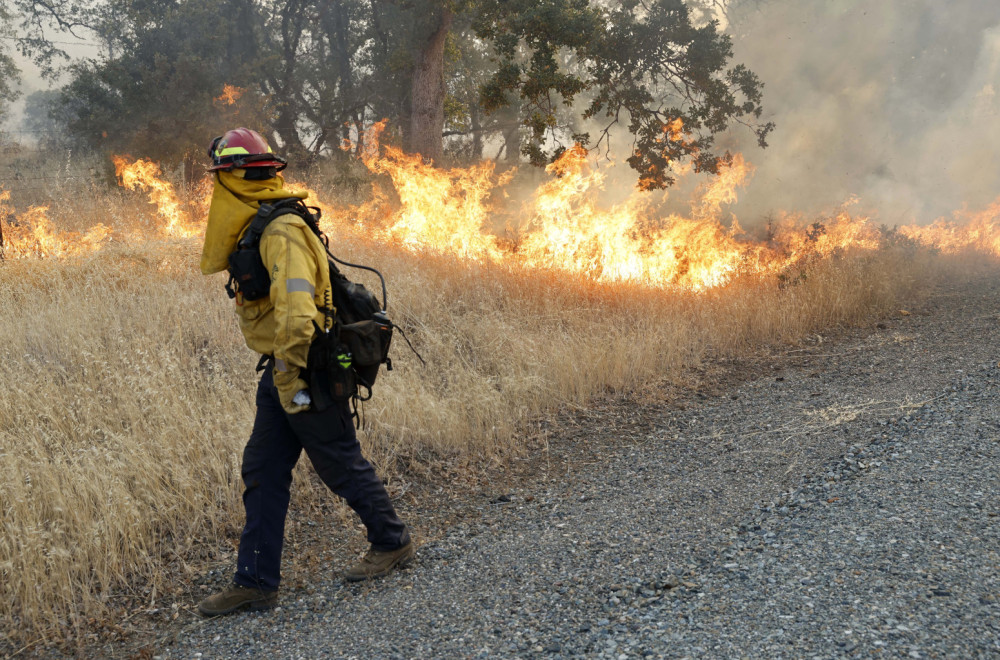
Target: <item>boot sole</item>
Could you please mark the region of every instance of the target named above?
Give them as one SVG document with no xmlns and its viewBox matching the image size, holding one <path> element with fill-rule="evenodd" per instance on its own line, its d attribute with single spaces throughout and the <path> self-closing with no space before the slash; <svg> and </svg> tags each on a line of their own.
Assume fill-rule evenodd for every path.
<svg viewBox="0 0 1000 660">
<path fill-rule="evenodd" d="M 198 610 L 201 615 L 207 618 L 212 618 L 229 614 L 244 610 L 251 611 L 264 611 L 272 609 L 277 606 L 277 599 L 272 600 L 258 600 L 241 603 L 228 609 L 216 611 L 206 611 L 199 606 Z"/>
<path fill-rule="evenodd" d="M 383 570 L 377 573 L 362 575 L 353 575 L 345 574 L 344 579 L 349 582 L 359 582 L 367 580 L 380 578 L 385 576 L 395 569 L 401 569 L 409 566 L 415 558 L 415 548 L 411 547 L 410 551 L 398 558 Z"/>
</svg>

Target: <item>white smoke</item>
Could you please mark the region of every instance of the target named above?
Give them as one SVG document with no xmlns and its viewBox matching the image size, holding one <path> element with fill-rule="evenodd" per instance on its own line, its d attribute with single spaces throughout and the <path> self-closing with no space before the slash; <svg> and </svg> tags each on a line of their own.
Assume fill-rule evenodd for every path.
<svg viewBox="0 0 1000 660">
<path fill-rule="evenodd" d="M 757 148 L 748 132 L 735 130 L 720 139 L 719 146 L 739 150 L 757 167 L 757 174 L 734 209 L 744 225 L 783 209 L 822 214 L 856 195 L 863 209 L 889 225 L 933 220 L 964 205 L 979 209 L 1000 196 L 1000 5 L 997 0 L 956 0 L 946 3 L 923 0 L 826 0 L 817 3 L 798 0 L 742 0 L 728 10 L 729 29 L 734 38 L 735 62 L 743 62 L 764 80 L 765 118 L 778 124 L 765 151 Z"/>
</svg>

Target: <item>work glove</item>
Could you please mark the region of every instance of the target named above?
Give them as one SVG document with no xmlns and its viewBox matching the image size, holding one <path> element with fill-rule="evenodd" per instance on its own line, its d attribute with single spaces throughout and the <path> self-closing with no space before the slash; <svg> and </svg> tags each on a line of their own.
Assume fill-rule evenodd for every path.
<svg viewBox="0 0 1000 660">
<path fill-rule="evenodd" d="M 274 382 L 277 389 L 282 407 L 287 414 L 295 414 L 309 409 L 311 401 L 304 404 L 298 403 L 295 400 L 299 393 L 305 391 L 308 398 L 308 384 L 299 377 L 301 371 L 297 368 L 291 368 L 287 371 L 280 372 L 276 370 L 273 372 Z"/>
</svg>

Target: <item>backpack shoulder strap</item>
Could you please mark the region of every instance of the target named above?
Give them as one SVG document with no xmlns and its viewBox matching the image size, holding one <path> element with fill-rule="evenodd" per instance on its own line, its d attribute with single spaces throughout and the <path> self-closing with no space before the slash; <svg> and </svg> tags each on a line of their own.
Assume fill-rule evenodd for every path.
<svg viewBox="0 0 1000 660">
<path fill-rule="evenodd" d="M 251 249 L 256 248 L 259 244 L 262 233 L 275 216 L 273 207 L 269 204 L 262 202 L 253 218 L 247 231 L 238 243 L 238 248 L 243 249 Z"/>
<path fill-rule="evenodd" d="M 242 249 L 251 249 L 258 246 L 262 235 L 267 226 L 278 216 L 290 213 L 300 216 L 313 231 L 320 235 L 318 221 L 320 214 L 319 209 L 313 209 L 306 206 L 300 198 L 292 197 L 261 203 L 256 214 L 243 238 L 238 242 L 238 247 Z"/>
</svg>

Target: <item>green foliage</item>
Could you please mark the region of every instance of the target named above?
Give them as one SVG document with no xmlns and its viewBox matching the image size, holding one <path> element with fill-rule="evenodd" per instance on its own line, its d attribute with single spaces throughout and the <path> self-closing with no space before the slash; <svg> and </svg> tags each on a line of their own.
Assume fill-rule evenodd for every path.
<svg viewBox="0 0 1000 660">
<path fill-rule="evenodd" d="M 505 119 L 500 113 L 486 114 L 481 103 L 480 90 L 489 78 L 491 68 L 490 55 L 492 51 L 490 44 L 477 36 L 467 22 L 453 29 L 449 37 L 446 51 L 445 72 L 447 91 L 445 102 L 445 135 L 450 137 L 448 148 L 453 153 L 474 159 L 482 158 L 487 136 L 494 135 L 506 128 Z"/>
<path fill-rule="evenodd" d="M 761 81 L 743 65 L 724 69 L 733 54 L 729 37 L 719 32 L 714 21 L 698 28 L 683 0 L 659 0 L 643 3 L 631 0 L 605 7 L 583 0 L 492 0 L 482 3 L 478 28 L 480 35 L 495 42 L 497 53 L 497 70 L 483 88 L 483 106 L 494 111 L 508 104 L 513 93 L 523 101 L 525 125 L 531 130 L 531 140 L 523 150 L 534 163 L 543 163 L 558 153 L 557 105 L 572 105 L 578 96 L 588 96 L 582 118 L 599 122 L 599 134 L 595 142 L 588 133 L 572 133 L 574 140 L 607 148 L 613 126 L 625 121 L 633 141 L 629 163 L 639 174 L 641 188 L 661 188 L 671 185 L 670 163 L 691 158 L 697 171 L 717 172 L 720 164 L 729 161 L 728 155 L 717 156 L 710 151 L 714 136 L 735 121 L 751 126 L 763 147 L 773 124 L 755 124 L 761 115 Z"/>
<path fill-rule="evenodd" d="M 640 188 L 659 188 L 672 184 L 671 164 L 690 159 L 698 171 L 715 172 L 730 156 L 712 153 L 713 136 L 736 122 L 750 126 L 762 144 L 773 125 L 760 123 L 762 82 L 743 65 L 731 65 L 731 40 L 681 0 L 311 0 L 131 0 L 127 3 L 74 0 L 13 0 L 24 15 L 21 47 L 50 69 L 63 54 L 43 36 L 45 24 L 92 35 L 106 47 L 104 55 L 70 66 L 71 82 L 63 89 L 59 112 L 76 140 L 105 149 L 173 159 L 198 152 L 209 138 L 238 123 L 271 132 L 280 148 L 295 160 L 338 154 L 341 141 L 354 135 L 352 127 L 390 118 L 390 140 L 430 111 L 410 112 L 415 85 L 425 85 L 415 71 L 445 71 L 445 92 L 436 91 L 453 151 L 479 158 L 489 137 L 503 137 L 508 157 L 519 150 L 538 166 L 548 163 L 573 142 L 608 150 L 614 127 L 621 126 L 631 135 L 628 163 L 638 172 Z M 423 59 L 430 34 L 450 23 L 442 68 Z M 218 102 L 225 84 L 244 91 L 235 106 Z"/>
<path fill-rule="evenodd" d="M 32 93 L 25 98 L 24 116 L 22 123 L 24 130 L 35 139 L 42 148 L 55 148 L 66 146 L 70 140 L 66 128 L 70 119 L 64 113 L 61 101 L 62 95 L 59 90 L 41 90 Z"/>
<path fill-rule="evenodd" d="M 13 28 L 11 15 L 4 4 L 0 2 L 0 121 L 4 120 L 8 115 L 11 103 L 17 99 L 20 94 L 17 88 L 20 78 L 20 72 L 8 50 L 8 44 L 15 34 Z"/>
<path fill-rule="evenodd" d="M 348 125 L 362 124 L 369 119 L 373 105 L 383 99 L 388 88 L 406 72 L 405 58 L 399 58 L 395 42 L 386 32 L 385 23 L 394 24 L 396 11 L 392 8 L 385 12 L 376 9 L 376 3 L 358 0 L 309 1 L 305 0 L 286 0 L 272 3 L 256 3 L 261 14 L 262 34 L 261 45 L 266 63 L 259 85 L 262 92 L 272 100 L 274 111 L 272 123 L 290 155 L 297 158 L 327 152 L 338 154 L 340 141 L 350 135 Z"/>
<path fill-rule="evenodd" d="M 114 56 L 84 60 L 69 67 L 71 80 L 65 87 L 48 115 L 62 118 L 75 141 L 103 151 L 134 154 L 175 161 L 201 154 L 208 140 L 234 123 L 259 124 L 265 103 L 259 94 L 247 93 L 233 106 L 217 100 L 226 84 L 248 90 L 256 79 L 255 44 L 257 31 L 241 0 L 206 4 L 195 0 L 137 0 L 133 2 L 103 6 L 103 12 L 90 13 L 93 29 Z"/>
</svg>

